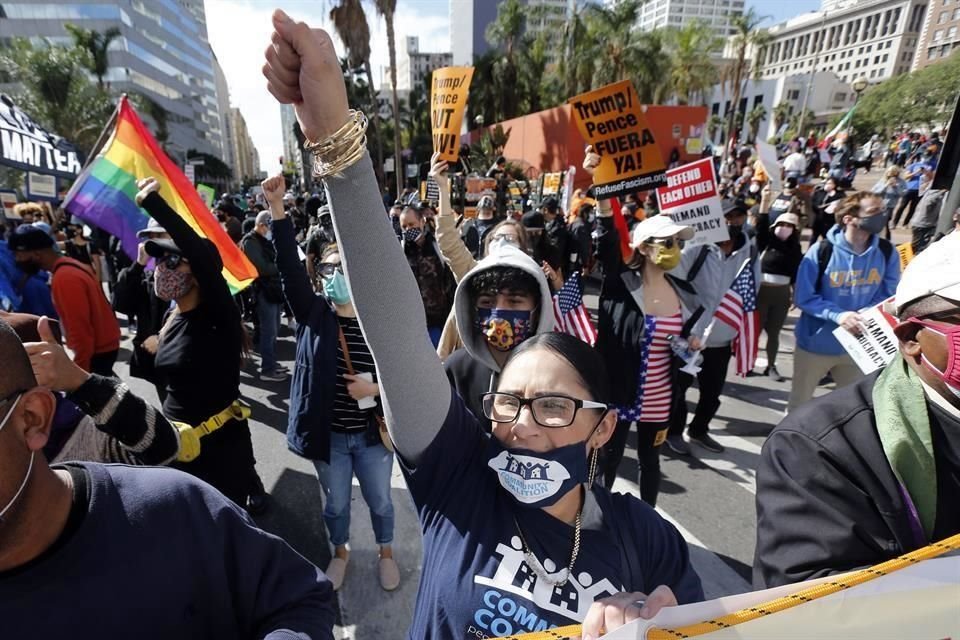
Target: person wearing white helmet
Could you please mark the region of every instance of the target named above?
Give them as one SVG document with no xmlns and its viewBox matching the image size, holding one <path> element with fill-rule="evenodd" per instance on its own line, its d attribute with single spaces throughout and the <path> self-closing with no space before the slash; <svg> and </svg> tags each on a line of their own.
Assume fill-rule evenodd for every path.
<svg viewBox="0 0 960 640">
<path fill-rule="evenodd" d="M 960 491 L 960 236 L 952 235 L 932 245 L 906 268 L 888 311 L 896 316 L 897 355 L 886 367 L 849 386 L 805 404 L 776 426 L 764 445 L 757 474 L 757 541 L 754 572 L 754 585 L 765 588 L 873 565 L 960 532 L 960 511 L 955 504 Z"/>
</svg>

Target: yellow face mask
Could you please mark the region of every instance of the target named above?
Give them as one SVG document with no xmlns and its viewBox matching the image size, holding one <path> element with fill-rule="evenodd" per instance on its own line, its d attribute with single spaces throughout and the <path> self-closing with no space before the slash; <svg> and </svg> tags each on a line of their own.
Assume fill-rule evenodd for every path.
<svg viewBox="0 0 960 640">
<path fill-rule="evenodd" d="M 670 271 L 679 265 L 681 258 L 681 252 L 680 247 L 675 244 L 670 248 L 660 245 L 656 245 L 656 252 L 653 256 L 652 260 L 656 266 L 666 271 Z"/>
</svg>

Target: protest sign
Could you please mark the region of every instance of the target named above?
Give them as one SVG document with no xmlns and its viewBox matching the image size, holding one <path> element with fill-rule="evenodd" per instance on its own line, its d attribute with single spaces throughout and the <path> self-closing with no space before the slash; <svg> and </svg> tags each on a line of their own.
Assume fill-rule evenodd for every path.
<svg viewBox="0 0 960 640">
<path fill-rule="evenodd" d="M 20 216 L 14 213 L 14 208 L 17 203 L 17 195 L 15 191 L 11 190 L 0 190 L 0 204 L 2 204 L 2 211 L 5 218 L 9 220 L 13 220 L 20 219 Z"/>
<path fill-rule="evenodd" d="M 773 145 L 760 141 L 756 141 L 756 148 L 759 160 L 765 172 L 768 177 L 770 186 L 774 193 L 778 193 L 782 190 L 781 169 L 779 163 L 776 149 Z"/>
<path fill-rule="evenodd" d="M 574 182 L 576 173 L 576 169 L 572 164 L 565 173 L 562 197 L 560 205 L 562 210 L 567 213 L 571 213 L 571 207 L 574 190 Z"/>
<path fill-rule="evenodd" d="M 843 638 L 847 640 L 875 640 L 879 638 L 921 638 L 925 640 L 937 640 L 960 637 L 960 615 L 956 606 L 960 598 L 960 555 L 921 560 L 893 571 L 880 571 L 874 579 L 864 580 L 861 572 L 829 576 L 805 582 L 687 605 L 663 608 L 653 619 L 632 622 L 609 634 L 602 636 L 602 640 L 661 640 L 694 636 L 704 640 L 766 640 L 772 638 Z M 955 545 L 952 538 L 941 543 Z M 813 594 L 814 588 L 827 595 Z"/>
<path fill-rule="evenodd" d="M 728 240 L 729 236 L 723 215 L 721 200 L 718 193 L 713 163 L 710 158 L 706 158 L 671 170 L 666 171 L 667 185 L 656 190 L 660 213 L 667 215 L 677 223 L 693 227 L 696 234 L 689 244 L 694 245 L 718 242 Z"/>
<path fill-rule="evenodd" d="M 907 242 L 896 246 L 896 248 L 900 258 L 900 262 L 901 274 L 910 262 L 911 262 L 914 257 L 913 247 L 911 242 Z"/>
<path fill-rule="evenodd" d="M 184 174 L 191 184 L 195 183 L 195 166 L 192 164 L 187 164 L 184 168 Z"/>
<path fill-rule="evenodd" d="M 433 143 L 433 150 L 440 154 L 440 159 L 455 163 L 459 159 L 460 135 L 463 117 L 466 108 L 468 92 L 473 73 L 473 67 L 444 67 L 433 71 L 431 81 L 431 119 Z"/>
<path fill-rule="evenodd" d="M 432 177 L 428 176 L 426 180 L 420 183 L 420 197 L 422 201 L 433 203 L 435 205 L 439 203 L 440 195 L 440 189 L 438 184 Z"/>
<path fill-rule="evenodd" d="M 561 183 L 562 173 L 557 172 L 555 173 L 548 173 L 544 175 L 542 194 L 543 196 L 556 195 L 559 193 Z"/>
<path fill-rule="evenodd" d="M 7 95 L 0 95 L 0 163 L 24 171 L 30 171 L 72 179 L 78 175 L 82 168 L 76 147 L 61 137 L 42 128 L 25 113 L 15 106 L 12 100 Z"/>
<path fill-rule="evenodd" d="M 197 191 L 208 208 L 212 208 L 215 197 L 215 190 L 209 186 L 201 183 L 196 186 Z"/>
<path fill-rule="evenodd" d="M 666 183 L 665 166 L 659 148 L 647 123 L 637 93 L 630 81 L 622 81 L 572 98 L 568 101 L 578 128 L 586 143 L 592 146 L 601 159 L 594 173 L 595 196 L 599 199 L 607 199 L 628 193 L 656 188 Z"/>
<path fill-rule="evenodd" d="M 869 374 L 887 365 L 894 357 L 898 350 L 898 340 L 893 332 L 896 322 L 892 317 L 885 314 L 882 309 L 885 302 L 858 312 L 863 319 L 861 323 L 862 329 L 860 334 L 855 336 L 841 326 L 833 331 L 834 335 L 864 374 Z"/>
<path fill-rule="evenodd" d="M 27 197 L 31 200 L 42 200 L 53 201 L 57 199 L 58 195 L 56 176 L 27 172 Z"/>
</svg>

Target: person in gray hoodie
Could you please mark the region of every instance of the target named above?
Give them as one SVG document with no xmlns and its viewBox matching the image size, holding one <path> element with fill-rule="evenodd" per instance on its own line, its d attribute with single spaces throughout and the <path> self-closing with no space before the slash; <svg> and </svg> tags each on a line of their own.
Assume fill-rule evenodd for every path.
<svg viewBox="0 0 960 640">
<path fill-rule="evenodd" d="M 517 247 L 504 243 L 491 246 L 487 256 L 465 275 L 458 285 L 454 299 L 454 308 L 458 329 L 465 347 L 452 353 L 444 365 L 449 379 L 468 407 L 482 424 L 489 426 L 482 409 L 481 394 L 495 389 L 499 374 L 517 346 L 534 335 L 555 330 L 555 323 L 551 290 L 542 269 L 534 260 Z"/>
</svg>

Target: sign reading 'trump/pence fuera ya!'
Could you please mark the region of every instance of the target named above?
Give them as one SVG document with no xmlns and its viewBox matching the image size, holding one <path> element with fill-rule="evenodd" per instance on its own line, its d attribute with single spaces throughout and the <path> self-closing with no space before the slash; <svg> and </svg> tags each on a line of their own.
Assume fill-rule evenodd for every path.
<svg viewBox="0 0 960 640">
<path fill-rule="evenodd" d="M 568 101 L 579 130 L 584 139 L 600 157 L 601 161 L 594 173 L 594 189 L 597 198 L 610 198 L 633 192 L 656 188 L 666 183 L 665 166 L 652 132 L 647 125 L 637 93 L 630 81 L 621 81 L 572 98 Z"/>
</svg>

